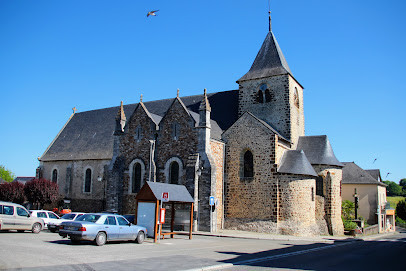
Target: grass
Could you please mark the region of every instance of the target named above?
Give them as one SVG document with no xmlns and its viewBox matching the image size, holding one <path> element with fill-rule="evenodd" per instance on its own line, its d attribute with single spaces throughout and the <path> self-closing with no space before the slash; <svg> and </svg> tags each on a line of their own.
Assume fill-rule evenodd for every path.
<svg viewBox="0 0 406 271">
<path fill-rule="evenodd" d="M 396 209 L 396 206 L 398 202 L 405 199 L 405 197 L 399 196 L 393 196 L 389 197 L 388 195 L 387 200 L 390 204 L 391 208 Z"/>
</svg>

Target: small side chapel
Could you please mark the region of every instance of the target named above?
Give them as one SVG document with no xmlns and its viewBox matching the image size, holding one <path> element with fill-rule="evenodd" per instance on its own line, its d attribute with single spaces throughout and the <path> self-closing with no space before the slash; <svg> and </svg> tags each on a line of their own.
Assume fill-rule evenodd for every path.
<svg viewBox="0 0 406 271">
<path fill-rule="evenodd" d="M 139 103 L 110 108 L 74 113 L 41 157 L 37 175 L 57 182 L 64 197 L 72 202 L 72 210 L 89 211 L 116 211 L 123 214 L 134 212 L 137 193 L 146 181 L 185 185 L 194 200 L 194 230 L 215 232 L 223 228 L 253 230 L 298 235 L 343 234 L 343 225 L 341 219 L 341 195 L 342 165 L 336 158 L 327 136 L 305 136 L 303 87 L 293 75 L 270 26 L 267 35 L 249 71 L 237 80 L 238 89 L 213 93 L 206 93 L 181 98 L 178 91 L 176 98 L 145 102 L 141 98 Z M 215 198 L 215 207 L 208 206 L 211 195 Z"/>
</svg>

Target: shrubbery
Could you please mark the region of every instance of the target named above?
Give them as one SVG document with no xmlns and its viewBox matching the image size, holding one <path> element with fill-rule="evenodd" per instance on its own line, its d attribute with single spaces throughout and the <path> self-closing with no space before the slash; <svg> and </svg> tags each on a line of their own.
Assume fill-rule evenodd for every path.
<svg viewBox="0 0 406 271">
<path fill-rule="evenodd" d="M 398 217 L 403 220 L 406 220 L 406 201 L 404 200 L 400 200 L 402 201 L 399 201 L 396 207 L 396 217 Z"/>
</svg>

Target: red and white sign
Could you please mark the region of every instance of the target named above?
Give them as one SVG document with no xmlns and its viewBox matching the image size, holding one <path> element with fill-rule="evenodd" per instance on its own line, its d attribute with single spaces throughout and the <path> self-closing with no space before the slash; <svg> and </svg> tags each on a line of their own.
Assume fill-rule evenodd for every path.
<svg viewBox="0 0 406 271">
<path fill-rule="evenodd" d="M 162 201 L 167 202 L 169 202 L 169 192 L 163 192 L 162 195 Z"/>
<path fill-rule="evenodd" d="M 165 210 L 166 212 L 165 208 L 160 208 L 160 213 L 159 222 L 160 224 L 164 224 L 165 222 Z"/>
</svg>

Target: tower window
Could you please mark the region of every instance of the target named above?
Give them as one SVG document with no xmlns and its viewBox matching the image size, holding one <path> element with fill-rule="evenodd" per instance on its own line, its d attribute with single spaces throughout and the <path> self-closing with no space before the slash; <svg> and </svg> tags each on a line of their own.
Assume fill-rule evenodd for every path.
<svg viewBox="0 0 406 271">
<path fill-rule="evenodd" d="M 267 90 L 266 88 L 265 93 L 265 102 L 267 103 L 271 102 L 272 98 L 271 94 L 268 88 Z"/>
<path fill-rule="evenodd" d="M 252 178 L 254 175 L 253 157 L 253 155 L 252 154 L 249 150 L 244 153 L 243 176 L 245 178 Z"/>
<path fill-rule="evenodd" d="M 263 94 L 262 90 L 259 90 L 257 94 L 257 102 L 259 103 L 263 103 L 264 101 Z"/>
<path fill-rule="evenodd" d="M 57 183 L 58 175 L 57 169 L 54 169 L 52 173 L 52 182 Z"/>
<path fill-rule="evenodd" d="M 174 162 L 171 162 L 170 166 L 169 179 L 169 183 L 172 184 L 178 184 L 179 180 L 179 165 L 176 161 L 172 161 Z"/>
<path fill-rule="evenodd" d="M 323 196 L 324 196 L 323 189 L 323 178 L 322 176 L 318 176 L 316 179 L 316 195 Z"/>
<path fill-rule="evenodd" d="M 135 163 L 133 167 L 132 185 L 131 192 L 133 193 L 138 193 L 141 187 L 141 175 L 142 177 L 141 170 L 141 164 L 139 163 Z"/>
<path fill-rule="evenodd" d="M 297 88 L 295 86 L 294 97 L 294 103 L 297 108 L 299 108 L 300 105 L 299 100 L 299 96 Z"/>
<path fill-rule="evenodd" d="M 84 192 L 86 193 L 90 193 L 91 191 L 91 183 L 92 173 L 90 168 L 88 168 L 85 173 L 85 177 Z"/>
</svg>

